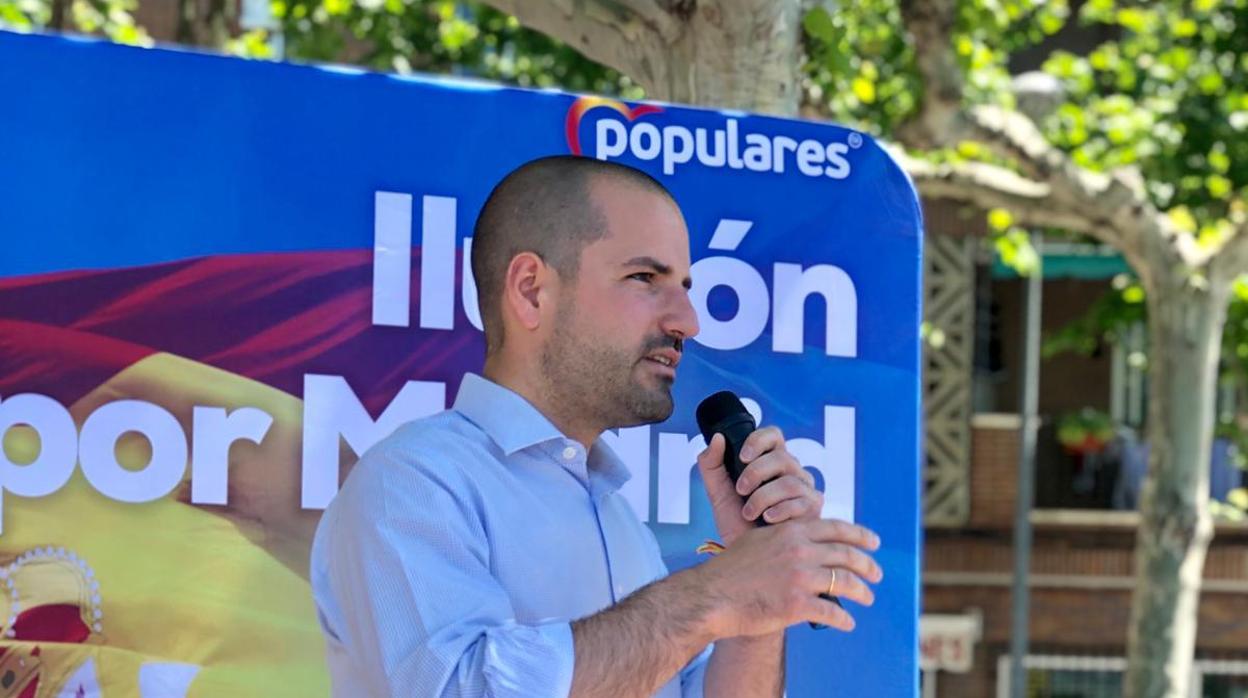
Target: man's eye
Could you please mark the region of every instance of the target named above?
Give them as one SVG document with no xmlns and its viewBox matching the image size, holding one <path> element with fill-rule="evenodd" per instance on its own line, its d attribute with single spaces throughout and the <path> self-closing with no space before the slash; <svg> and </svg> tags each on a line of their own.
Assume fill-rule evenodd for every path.
<svg viewBox="0 0 1248 698">
<path fill-rule="evenodd" d="M 640 272 L 632 274 L 627 278 L 636 279 L 642 281 L 646 283 L 650 283 L 654 279 L 654 274 L 650 272 Z"/>
</svg>

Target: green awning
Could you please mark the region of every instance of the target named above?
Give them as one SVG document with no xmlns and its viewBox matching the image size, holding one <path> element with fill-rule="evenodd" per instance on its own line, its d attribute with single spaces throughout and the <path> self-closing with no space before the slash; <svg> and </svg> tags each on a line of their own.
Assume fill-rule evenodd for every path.
<svg viewBox="0 0 1248 698">
<path fill-rule="evenodd" d="M 1055 244 L 1046 247 L 1043 257 L 1043 276 L 1046 280 L 1068 278 L 1087 280 L 1109 279 L 1119 274 L 1132 272 L 1122 255 L 1105 246 Z M 992 266 L 991 273 L 993 279 L 1009 279 L 1020 277 L 1015 270 L 1003 264 L 999 256 L 995 256 Z"/>
</svg>

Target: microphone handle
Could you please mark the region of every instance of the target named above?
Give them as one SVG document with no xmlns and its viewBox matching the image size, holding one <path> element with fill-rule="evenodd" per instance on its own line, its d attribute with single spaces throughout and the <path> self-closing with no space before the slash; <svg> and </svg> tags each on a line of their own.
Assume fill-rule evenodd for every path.
<svg viewBox="0 0 1248 698">
<path fill-rule="evenodd" d="M 746 439 L 756 428 L 753 419 L 747 414 L 742 417 L 726 419 L 715 425 L 713 432 L 722 434 L 725 440 L 724 465 L 734 485 L 746 467 L 741 461 L 739 455 Z M 819 597 L 843 608 L 841 601 L 836 597 L 823 592 Z M 754 520 L 755 526 L 765 526 L 769 525 L 761 514 Z M 809 622 L 810 627 L 817 630 L 827 628 L 825 624 L 813 622 Z"/>
</svg>

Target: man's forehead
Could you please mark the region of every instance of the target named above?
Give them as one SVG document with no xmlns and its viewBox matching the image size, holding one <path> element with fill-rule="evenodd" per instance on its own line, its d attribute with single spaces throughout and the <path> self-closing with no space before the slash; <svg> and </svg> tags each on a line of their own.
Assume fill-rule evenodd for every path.
<svg viewBox="0 0 1248 698">
<path fill-rule="evenodd" d="M 637 212 L 640 207 L 650 214 L 672 216 L 683 223 L 683 215 L 679 207 L 669 194 L 656 183 L 649 185 L 640 181 L 633 181 L 618 175 L 606 175 L 598 174 L 591 179 L 589 189 L 591 199 L 599 210 L 609 214 L 620 210 Z"/>
<path fill-rule="evenodd" d="M 669 256 L 676 251 L 687 260 L 689 248 L 687 228 L 681 210 L 665 193 L 644 189 L 638 185 L 627 182 L 612 188 L 604 188 L 595 193 L 595 203 L 605 222 L 606 234 L 598 241 L 615 250 L 636 250 L 645 248 L 666 249 Z"/>
<path fill-rule="evenodd" d="M 690 251 L 688 237 L 683 225 L 662 227 L 646 225 L 644 221 L 632 220 L 619 225 L 611 225 L 606 235 L 590 245 L 604 261 L 619 265 L 637 264 L 647 260 L 659 265 L 687 270 L 690 264 Z"/>
</svg>

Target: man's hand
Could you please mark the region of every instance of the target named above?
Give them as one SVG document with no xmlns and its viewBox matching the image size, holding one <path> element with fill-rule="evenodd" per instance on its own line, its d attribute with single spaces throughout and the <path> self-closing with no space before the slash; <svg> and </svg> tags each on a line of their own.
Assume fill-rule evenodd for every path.
<svg viewBox="0 0 1248 698">
<path fill-rule="evenodd" d="M 754 527 L 759 516 L 770 525 L 786 521 L 819 519 L 824 497 L 814 486 L 814 479 L 786 449 L 783 434 L 776 427 L 767 427 L 755 431 L 747 438 L 740 455 L 746 466 L 735 487 L 724 465 L 725 439 L 717 433 L 697 460 L 712 506 L 718 530 L 724 544 L 729 546 L 746 531 Z"/>
<path fill-rule="evenodd" d="M 823 501 L 810 476 L 785 448 L 782 434 L 773 427 L 751 433 L 743 447 L 742 460 L 747 465 L 735 488 L 723 464 L 725 439 L 717 434 L 697 460 L 713 507 L 718 531 L 728 549 L 708 561 L 648 585 L 612 607 L 572 625 L 577 654 L 572 695 L 649 695 L 709 642 L 717 642 L 705 678 L 706 696 L 774 696 L 784 694 L 783 630 L 803 620 L 850 631 L 855 622 L 845 609 L 819 596 L 828 593 L 869 607 L 875 600 L 869 585 L 880 582 L 883 572 L 867 552 L 877 550 L 881 541 L 873 532 L 847 522 L 819 520 Z M 633 694 L 619 690 L 624 680 L 632 681 Z M 761 514 L 769 526 L 759 528 L 753 519 Z"/>
<path fill-rule="evenodd" d="M 822 598 L 819 594 L 829 593 L 865 606 L 873 605 L 875 597 L 869 586 L 882 580 L 882 570 L 866 551 L 878 550 L 879 540 L 874 533 L 860 526 L 836 520 L 802 520 L 749 530 L 732 546 L 705 563 L 689 570 L 699 577 L 698 587 L 707 591 L 713 599 L 713 635 L 718 638 L 762 635 L 779 632 L 788 626 L 803 621 L 822 623 L 846 631 L 855 628 L 855 622 L 846 610 Z"/>
<path fill-rule="evenodd" d="M 826 592 L 867 606 L 874 603 L 874 595 L 867 584 L 879 583 L 883 572 L 867 552 L 877 550 L 881 541 L 873 531 L 842 521 L 820 520 L 824 496 L 815 488 L 813 478 L 786 449 L 782 433 L 772 426 L 754 431 L 742 446 L 741 460 L 746 466 L 735 486 L 724 465 L 725 438 L 717 433 L 697 460 L 712 506 L 718 530 L 727 551 L 697 569 L 710 577 L 706 587 L 715 589 L 729 611 L 722 622 L 728 626 L 727 637 L 775 632 L 801 620 L 821 622 L 847 631 L 855 626 L 847 611 L 818 596 Z M 769 526 L 760 530 L 756 522 L 760 516 Z"/>
</svg>

